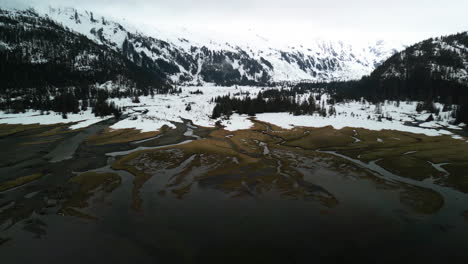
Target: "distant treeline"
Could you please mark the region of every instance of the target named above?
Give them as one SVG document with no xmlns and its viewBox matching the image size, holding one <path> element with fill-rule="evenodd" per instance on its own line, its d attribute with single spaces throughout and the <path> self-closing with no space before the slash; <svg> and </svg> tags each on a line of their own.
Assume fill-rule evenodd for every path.
<svg viewBox="0 0 468 264">
<path fill-rule="evenodd" d="M 389 79 L 379 80 L 374 77 L 365 77 L 358 81 L 333 82 L 325 83 L 306 83 L 298 84 L 297 87 L 313 90 L 319 88 L 332 95 L 337 102 L 347 99 L 358 100 L 362 98 L 374 103 L 381 102 L 386 100 L 403 101 L 409 100 L 412 101 L 418 101 L 430 103 L 434 102 L 438 102 L 449 105 L 458 105 L 457 118 L 458 122 L 468 123 L 468 85 L 454 81 L 435 79 L 431 79 L 429 75 L 423 75 L 413 76 L 409 80 Z"/>
<path fill-rule="evenodd" d="M 443 103 L 460 105 L 464 103 L 468 97 L 468 85 L 454 81 L 440 80 L 429 80 L 431 79 L 404 81 L 406 80 L 392 79 L 377 80 L 371 77 L 365 77 L 358 81 L 329 82 L 323 83 L 306 83 L 298 84 L 298 86 L 308 89 L 313 89 L 320 88 L 333 94 L 337 100 L 346 99 L 357 99 L 364 98 L 371 102 L 380 102 L 385 100 L 402 101 L 410 100 L 411 101 L 435 101 Z"/>
<path fill-rule="evenodd" d="M 457 121 L 468 123 L 468 84 L 466 80 L 466 64 L 468 57 L 466 50 L 468 46 L 468 34 L 466 32 L 435 39 L 429 39 L 416 44 L 392 56 L 372 72 L 370 76 L 365 76 L 360 80 L 352 81 L 317 83 L 303 83 L 296 86 L 308 89 L 321 88 L 332 94 L 337 101 L 348 99 L 357 99 L 364 98 L 371 102 L 377 103 L 385 100 L 402 101 L 408 100 L 413 101 L 420 101 L 428 103 L 439 102 L 449 105 L 459 105 L 457 113 Z M 462 47 L 457 49 L 446 47 Z"/>
<path fill-rule="evenodd" d="M 15 112 L 21 112 L 27 109 L 33 109 L 45 111 L 55 111 L 63 113 L 76 113 L 81 108 L 93 107 L 97 115 L 118 113 L 116 107 L 106 103 L 102 98 L 119 97 L 133 97 L 141 95 L 150 95 L 174 92 L 174 88 L 165 82 L 165 76 L 159 69 L 142 64 L 138 65 L 129 60 L 121 54 L 105 46 L 96 44 L 84 36 L 71 31 L 48 18 L 40 17 L 31 10 L 25 11 L 16 17 L 0 8 L 0 109 Z M 104 83 L 112 80 L 114 90 L 108 91 L 97 88 L 96 83 Z"/>
<path fill-rule="evenodd" d="M 97 116 L 103 116 L 114 115 L 118 119 L 123 111 L 112 102 L 108 102 L 109 94 L 106 90 L 97 90 L 94 96 L 88 97 L 79 97 L 75 94 L 73 89 L 69 89 L 61 92 L 52 97 L 47 94 L 41 95 L 26 95 L 21 98 L 12 99 L 8 98 L 0 103 L 0 109 L 12 113 L 19 113 L 24 112 L 29 109 L 39 110 L 42 114 L 46 114 L 51 111 L 62 113 L 62 117 L 66 118 L 69 113 L 77 114 L 81 111 L 85 111 L 89 109 Z"/>
<path fill-rule="evenodd" d="M 387 97 L 373 93 L 375 92 L 365 93 L 373 89 L 365 90 L 366 86 L 370 87 L 373 85 L 368 82 L 368 78 L 358 81 L 336 82 L 324 83 L 300 83 L 290 89 L 274 89 L 262 91 L 257 96 L 252 98 L 248 94 L 241 97 L 238 93 L 235 97 L 230 95 L 214 98 L 213 100 L 216 104 L 213 110 L 212 118 L 218 118 L 224 115 L 228 116 L 233 113 L 246 114 L 253 116 L 260 113 L 277 112 L 288 112 L 295 115 L 301 115 L 318 113 L 323 116 L 327 116 L 327 110 L 324 104 L 319 104 L 321 95 L 325 93 L 331 96 L 327 103 L 329 105 L 328 115 L 332 115 L 336 113 L 333 105 L 338 102 L 342 102 L 346 100 L 359 100 L 363 98 L 373 103 L 378 104 L 386 100 L 404 101 L 409 100 L 421 101 L 423 103 L 418 104 L 417 111 L 426 111 L 436 114 L 441 110 L 434 107 L 434 102 L 440 102 L 445 104 L 446 108 L 450 108 L 454 104 L 458 105 L 453 115 L 458 122 L 468 123 L 468 104 L 465 97 L 459 97 L 456 99 L 449 96 L 434 95 L 430 93 L 415 97 Z M 311 95 L 305 100 L 298 100 L 299 96 L 308 93 L 315 94 Z M 460 85 L 459 89 L 467 89 Z"/>
<path fill-rule="evenodd" d="M 256 97 L 252 98 L 248 95 L 242 98 L 227 96 L 218 97 L 212 100 L 217 103 L 216 104 L 213 110 L 212 118 L 218 118 L 224 115 L 228 116 L 235 112 L 239 114 L 246 114 L 252 116 L 260 113 L 279 112 L 288 112 L 295 115 L 302 115 L 318 113 L 326 117 L 327 113 L 324 104 L 320 105 L 320 95 L 315 96 L 311 95 L 304 100 L 299 100 L 296 96 L 306 93 L 306 89 L 299 87 L 290 90 L 288 89 L 277 90 L 273 89 L 260 92 Z M 335 111 L 333 106 L 330 105 L 329 114 L 333 114 Z"/>
</svg>

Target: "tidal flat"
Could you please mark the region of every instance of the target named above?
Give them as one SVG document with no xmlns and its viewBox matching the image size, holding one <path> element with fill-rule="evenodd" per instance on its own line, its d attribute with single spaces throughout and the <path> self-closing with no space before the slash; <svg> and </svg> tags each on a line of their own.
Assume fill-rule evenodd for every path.
<svg viewBox="0 0 468 264">
<path fill-rule="evenodd" d="M 114 120 L 108 120 L 77 131 L 70 131 L 60 125 L 40 126 L 2 125 L 0 141 L 5 147 L 1 153 L 0 184 L 0 257 L 8 263 L 95 263 L 99 262 L 174 263 L 333 263 L 352 258 L 365 263 L 390 263 L 403 260 L 432 263 L 448 259 L 467 262 L 468 218 L 468 144 L 448 136 L 428 136 L 390 130 L 377 131 L 349 128 L 342 129 L 297 127 L 287 130 L 253 119 L 254 127 L 230 132 L 222 127 L 208 128 L 194 126 L 189 119 L 158 132 L 141 134 L 132 130 L 109 130 Z"/>
</svg>

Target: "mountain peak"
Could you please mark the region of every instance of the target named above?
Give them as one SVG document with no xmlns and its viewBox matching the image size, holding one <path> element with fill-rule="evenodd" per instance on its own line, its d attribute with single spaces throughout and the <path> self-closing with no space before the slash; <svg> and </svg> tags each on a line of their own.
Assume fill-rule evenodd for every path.
<svg viewBox="0 0 468 264">
<path fill-rule="evenodd" d="M 186 27 L 177 29 L 151 26 L 136 27 L 121 20 L 115 21 L 90 11 L 82 11 L 72 7 L 49 8 L 41 14 L 76 32 L 84 35 L 98 44 L 106 46 L 115 51 L 123 54 L 128 59 L 136 64 L 160 71 L 166 75 L 171 82 L 193 84 L 208 82 L 223 84 L 263 84 L 275 82 L 322 81 L 358 79 L 368 74 L 401 47 L 388 45 L 383 40 L 363 45 L 354 45 L 341 40 L 315 39 L 302 42 L 275 41 L 250 27 L 243 31 L 240 29 L 235 32 L 211 32 L 207 30 L 200 32 Z"/>
</svg>

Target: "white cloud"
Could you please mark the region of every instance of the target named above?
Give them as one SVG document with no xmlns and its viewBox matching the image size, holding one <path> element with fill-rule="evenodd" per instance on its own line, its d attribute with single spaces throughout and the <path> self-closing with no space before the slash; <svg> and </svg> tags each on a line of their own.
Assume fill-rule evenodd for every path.
<svg viewBox="0 0 468 264">
<path fill-rule="evenodd" d="M 453 33 L 468 30 L 468 21 L 465 14 L 468 9 L 468 0 L 451 0 L 449 5 L 447 1 L 433 0 L 396 0 L 390 1 L 360 0 L 330 0 L 326 1 L 310 0 L 239 0 L 235 1 L 205 0 L 163 0 L 81 0 L 77 3 L 73 0 L 1 0 L 16 4 L 27 2 L 34 5 L 73 6 L 82 9 L 86 9 L 117 18 L 125 18 L 128 22 L 150 24 L 157 27 L 166 25 L 188 26 L 193 28 L 214 30 L 227 32 L 252 28 L 271 38 L 284 38 L 299 39 L 311 36 L 320 36 L 330 38 L 348 39 L 365 38 L 373 39 L 380 38 L 399 41 L 412 42 L 429 37 Z"/>
</svg>

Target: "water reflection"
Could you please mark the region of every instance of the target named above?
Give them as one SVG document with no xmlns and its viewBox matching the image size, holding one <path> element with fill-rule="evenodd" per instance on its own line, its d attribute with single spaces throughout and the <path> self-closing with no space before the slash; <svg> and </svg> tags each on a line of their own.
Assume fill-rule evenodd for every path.
<svg viewBox="0 0 468 264">
<path fill-rule="evenodd" d="M 361 164 L 333 154 L 282 148 L 255 134 L 256 140 L 238 140 L 236 136 L 205 139 L 144 149 L 134 149 L 128 152 L 114 151 L 105 167 L 82 173 L 76 173 L 65 189 L 54 188 L 24 196 L 24 202 L 2 205 L 0 215 L 2 223 L 16 222 L 0 234 L 0 256 L 11 263 L 28 263 L 40 259 L 47 263 L 117 262 L 158 263 L 282 263 L 341 262 L 356 257 L 360 262 L 383 263 L 404 259 L 427 263 L 444 260 L 447 254 L 465 259 L 463 254 L 468 235 L 464 200 L 455 199 L 463 196 L 446 188 L 439 192 L 426 183 L 401 179 L 396 175 L 377 175 L 375 164 Z M 182 130 L 186 137 L 193 137 L 193 127 Z M 23 206 L 35 202 L 37 206 Z M 23 248 L 31 248 L 26 255 Z"/>
</svg>

